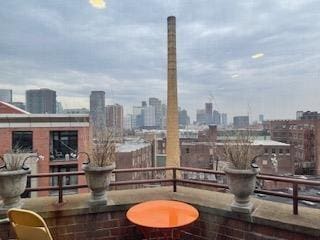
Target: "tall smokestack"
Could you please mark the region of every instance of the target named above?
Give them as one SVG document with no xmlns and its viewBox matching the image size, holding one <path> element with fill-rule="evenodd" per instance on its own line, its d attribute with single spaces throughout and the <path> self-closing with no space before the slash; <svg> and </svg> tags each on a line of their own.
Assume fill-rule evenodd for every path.
<svg viewBox="0 0 320 240">
<path fill-rule="evenodd" d="M 176 55 L 176 19 L 174 16 L 170 16 L 167 18 L 168 30 L 168 61 L 167 84 L 167 124 L 166 155 L 167 153 L 166 162 L 166 166 L 180 166 L 180 153 L 179 136 L 178 113 L 177 83 L 177 78 Z"/>
</svg>

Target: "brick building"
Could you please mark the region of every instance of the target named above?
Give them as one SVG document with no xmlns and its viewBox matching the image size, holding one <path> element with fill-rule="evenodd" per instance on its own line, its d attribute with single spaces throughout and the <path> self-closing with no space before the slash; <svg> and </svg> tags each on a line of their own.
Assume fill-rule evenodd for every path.
<svg viewBox="0 0 320 240">
<path fill-rule="evenodd" d="M 125 141 L 122 143 L 117 145 L 117 149 L 116 168 L 119 169 L 142 168 L 152 167 L 153 157 L 152 151 L 152 147 L 151 143 L 145 142 L 140 139 L 134 139 L 130 141 Z M 150 172 L 135 172 L 133 173 L 120 173 L 115 176 L 115 180 L 118 181 L 139 180 L 148 179 L 152 176 Z M 122 187 L 117 187 L 117 189 L 121 189 Z M 129 188 L 125 185 L 124 188 Z"/>
<path fill-rule="evenodd" d="M 290 153 L 291 149 L 289 144 L 268 140 L 254 140 L 252 144 L 253 149 L 262 156 L 257 159 L 257 163 L 259 166 L 262 174 L 268 174 L 293 175 L 293 166 Z M 181 166 L 186 167 L 200 168 L 209 169 L 222 170 L 225 165 L 227 161 L 223 158 L 222 154 L 222 150 L 224 143 L 218 142 L 213 144 L 209 142 L 182 142 L 181 145 Z M 274 167 L 271 160 L 274 157 L 278 164 L 277 169 Z"/>
<path fill-rule="evenodd" d="M 180 166 L 185 167 L 200 168 L 207 169 L 222 170 L 226 163 L 221 154 L 224 143 L 220 141 L 217 135 L 217 129 L 215 125 L 209 125 L 209 128 L 204 130 L 198 131 L 197 138 L 182 138 L 180 135 Z M 290 175 L 294 174 L 294 165 L 291 157 L 292 155 L 292 149 L 291 145 L 282 142 L 269 140 L 254 140 L 253 147 L 257 153 L 263 155 L 256 160 L 263 174 L 269 174 Z M 162 159 L 166 157 L 165 146 L 165 138 L 157 138 L 156 145 L 156 151 L 157 166 L 162 166 L 165 161 Z M 277 170 L 272 164 L 271 158 L 277 160 L 278 166 Z"/>
<path fill-rule="evenodd" d="M 306 119 L 304 120 L 279 120 L 269 121 L 264 124 L 264 126 L 269 132 L 272 140 L 290 144 L 292 145 L 292 155 L 294 164 L 295 172 L 298 174 L 320 174 L 320 161 L 318 156 L 320 156 L 320 120 L 314 119 L 315 120 Z"/>
<path fill-rule="evenodd" d="M 36 166 L 32 169 L 32 173 L 65 172 L 80 170 L 83 159 L 78 159 L 72 158 L 71 153 L 75 153 L 84 151 L 88 151 L 89 135 L 89 118 L 88 114 L 80 115 L 40 114 L 0 114 L 0 137 L 1 141 L 0 148 L 0 155 L 2 155 L 16 146 L 44 156 L 44 160 L 37 162 Z M 49 178 L 39 178 L 37 182 L 33 182 L 31 186 L 37 186 L 41 187 L 48 186 L 57 185 L 57 177 Z M 71 176 L 63 179 L 65 185 L 70 185 L 78 183 L 83 184 L 85 181 L 83 177 Z M 41 196 L 48 195 L 49 192 L 38 192 Z M 56 194 L 54 192 L 50 192 L 49 194 Z M 67 190 L 75 192 L 77 190 Z"/>
</svg>

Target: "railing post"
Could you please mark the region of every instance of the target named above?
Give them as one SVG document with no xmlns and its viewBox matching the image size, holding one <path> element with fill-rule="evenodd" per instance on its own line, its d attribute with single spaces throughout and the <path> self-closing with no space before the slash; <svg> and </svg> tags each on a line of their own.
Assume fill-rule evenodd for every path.
<svg viewBox="0 0 320 240">
<path fill-rule="evenodd" d="M 297 183 L 293 183 L 293 197 L 292 195 L 293 199 L 293 213 L 294 215 L 298 215 L 298 185 Z"/>
<path fill-rule="evenodd" d="M 176 192 L 177 190 L 176 181 L 177 183 L 176 178 L 176 169 L 174 166 L 172 170 L 173 170 L 173 192 Z"/>
<path fill-rule="evenodd" d="M 59 195 L 59 199 L 58 201 L 59 203 L 63 203 L 63 188 L 62 190 L 63 184 L 63 177 L 62 175 L 58 175 L 58 189 L 59 187 L 58 191 Z"/>
</svg>

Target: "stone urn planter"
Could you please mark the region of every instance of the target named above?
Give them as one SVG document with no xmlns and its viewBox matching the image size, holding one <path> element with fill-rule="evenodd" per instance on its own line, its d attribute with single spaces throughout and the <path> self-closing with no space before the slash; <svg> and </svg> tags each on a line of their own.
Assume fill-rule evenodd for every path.
<svg viewBox="0 0 320 240">
<path fill-rule="evenodd" d="M 86 179 L 88 186 L 88 187 L 91 191 L 91 197 L 89 201 L 89 205 L 92 206 L 107 205 L 108 201 L 107 200 L 106 191 L 108 188 L 110 184 L 112 173 L 112 172 L 115 168 L 115 164 L 113 163 L 112 165 L 100 167 L 95 166 L 91 166 L 88 164 L 83 164 L 82 168 L 85 173 Z"/>
<path fill-rule="evenodd" d="M 10 208 L 18 208 L 22 207 L 23 203 L 20 196 L 25 190 L 27 183 L 27 175 L 31 173 L 31 169 L 26 163 L 28 160 L 33 161 L 43 160 L 43 156 L 39 155 L 36 153 L 30 153 L 20 149 L 13 149 L 3 155 L 3 158 L 1 155 L 0 158 L 2 164 L 0 167 L 0 197 L 2 198 L 2 202 L 0 205 L 0 211 L 5 211 Z"/>
<path fill-rule="evenodd" d="M 255 188 L 256 184 L 256 175 L 260 172 L 259 168 L 243 169 L 237 169 L 228 167 L 224 167 L 224 171 L 227 177 L 227 183 L 232 194 L 234 194 L 234 200 L 231 206 L 231 210 L 235 212 L 246 213 L 251 213 L 253 209 L 253 205 L 250 200 L 250 196 L 253 192 Z"/>
<path fill-rule="evenodd" d="M 22 205 L 22 201 L 20 195 L 25 191 L 27 180 L 27 175 L 31 173 L 31 170 L 27 170 L 21 169 L 20 170 L 10 171 L 0 171 L 0 195 L 3 201 L 2 205 L 1 206 L 1 210 L 6 210 L 14 207 L 19 209 Z"/>
</svg>

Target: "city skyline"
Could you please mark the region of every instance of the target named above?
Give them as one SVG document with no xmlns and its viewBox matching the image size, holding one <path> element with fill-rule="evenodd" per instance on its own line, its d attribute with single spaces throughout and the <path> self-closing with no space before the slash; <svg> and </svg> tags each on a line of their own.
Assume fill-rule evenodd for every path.
<svg viewBox="0 0 320 240">
<path fill-rule="evenodd" d="M 269 119 L 295 118 L 295 110 L 304 110 L 319 111 L 320 101 L 317 97 L 317 87 L 319 87 L 319 69 L 320 47 L 316 44 L 320 34 L 315 30 L 318 25 L 320 4 L 315 1 L 270 1 L 266 2 L 250 1 L 233 2 L 191 1 L 139 1 L 139 4 L 131 1 L 114 1 L 110 0 L 104 9 L 95 8 L 86 1 L 80 2 L 55 2 L 51 3 L 39 1 L 17 2 L 13 1 L 5 2 L 0 10 L 0 23 L 3 34 L 0 43 L 1 52 L 0 71 L 0 88 L 14 89 L 14 101 L 24 101 L 25 90 L 43 87 L 53 89 L 58 92 L 58 101 L 64 102 L 64 108 L 89 107 L 89 95 L 91 90 L 105 90 L 107 97 L 106 104 L 119 103 L 129 109 L 142 99 L 153 96 L 165 103 L 166 95 L 166 18 L 170 15 L 177 16 L 177 50 L 179 106 L 188 110 L 191 118 L 195 119 L 196 110 L 202 108 L 209 98 L 214 97 L 214 108 L 231 116 L 247 114 L 249 111 L 254 117 L 262 113 Z"/>
<path fill-rule="evenodd" d="M 160 104 L 166 106 L 166 102 L 163 102 L 159 99 L 153 96 L 149 96 L 144 99 L 141 99 L 137 102 L 133 104 L 129 107 L 125 105 L 120 104 L 123 108 L 124 117 L 125 116 L 134 114 L 134 108 L 138 107 L 139 108 L 144 107 L 139 105 L 147 104 L 145 105 L 148 106 L 148 101 L 144 101 L 149 99 L 149 106 L 153 106 L 150 103 L 150 99 L 152 99 L 151 101 L 159 101 Z M 217 111 L 217 109 L 213 108 L 213 116 L 215 112 L 221 115 L 221 122 L 222 120 L 222 115 L 227 113 L 229 117 L 249 116 L 250 122 L 251 123 L 261 122 L 261 115 L 263 119 L 266 116 L 262 113 L 252 114 L 248 112 L 245 114 L 232 115 L 228 113 L 220 112 L 224 110 Z M 58 95 L 57 98 L 56 104 L 63 108 L 56 112 L 61 114 L 65 109 L 69 113 L 79 113 L 79 111 L 83 113 L 86 111 L 90 111 L 90 94 L 88 100 L 89 106 L 83 107 L 70 107 L 72 108 L 65 107 L 64 103 L 59 101 Z M 191 121 L 190 123 L 194 122 L 195 123 L 200 123 L 197 121 L 198 115 L 197 117 L 198 111 L 206 111 L 207 104 L 213 105 L 213 102 L 204 102 L 202 108 L 196 109 L 195 113 L 190 112 L 189 108 L 183 108 L 179 105 L 179 112 L 183 110 L 183 111 L 187 111 L 189 117 Z M 11 104 L 15 105 L 24 110 L 26 101 L 18 102 L 13 101 Z M 298 112 L 307 112 L 310 110 L 297 110 L 295 113 L 295 118 L 286 118 L 289 120 L 297 119 Z M 119 102 L 115 101 L 109 102 L 109 103 L 105 101 L 105 106 L 107 109 L 108 105 L 119 105 Z M 46 90 L 55 91 L 51 89 L 40 88 L 38 89 L 27 89 L 26 93 L 31 90 L 33 91 Z M 4 89 L 12 92 L 12 97 L 14 100 L 14 91 L 11 89 Z M 157 117 L 154 118 L 158 121 L 163 117 Z M 276 119 L 266 119 L 269 120 L 281 120 L 278 118 Z M 232 121 L 228 121 L 227 124 L 232 123 Z M 194 118 L 191 118 L 192 115 L 196 115 Z M 90 93 L 95 92 L 94 90 Z M 107 100 L 106 96 L 104 99 Z"/>
</svg>

